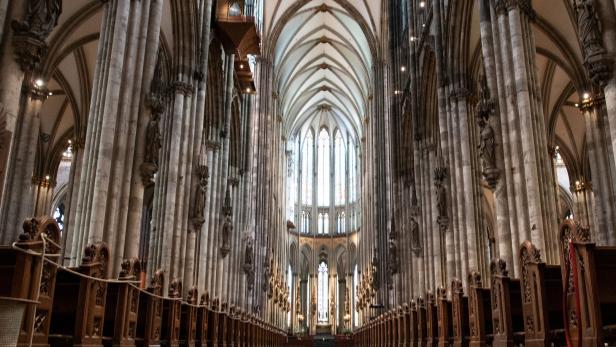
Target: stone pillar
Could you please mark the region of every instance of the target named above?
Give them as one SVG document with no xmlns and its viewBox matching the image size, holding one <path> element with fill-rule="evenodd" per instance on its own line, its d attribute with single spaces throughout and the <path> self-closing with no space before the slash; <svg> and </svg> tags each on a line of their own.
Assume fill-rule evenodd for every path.
<svg viewBox="0 0 616 347">
<path fill-rule="evenodd" d="M 588 211 L 587 224 L 594 233 L 593 238 L 598 245 L 606 245 L 616 243 L 616 211 L 613 203 L 616 193 L 613 169 L 614 165 L 614 157 L 610 155 L 610 143 L 609 139 L 607 115 L 604 98 L 592 96 L 588 99 L 582 101 L 580 109 L 586 122 L 586 141 L 592 178 L 592 182 L 584 181 L 583 197 L 580 197 L 585 204 L 579 206 L 593 206 Z"/>
<path fill-rule="evenodd" d="M 478 115 L 486 117 L 486 126 L 491 128 L 493 132 L 493 140 L 492 153 L 494 164 L 491 170 L 482 169 L 484 178 L 493 192 L 495 201 L 496 229 L 494 233 L 497 239 L 497 247 L 494 254 L 503 259 L 509 264 L 513 264 L 513 255 L 518 249 L 517 245 L 512 242 L 513 237 L 512 233 L 517 231 L 517 220 L 514 216 L 515 212 L 515 206 L 512 202 L 512 194 L 509 190 L 513 181 L 512 177 L 510 148 L 505 116 L 499 109 L 499 100 L 497 80 L 498 73 L 496 68 L 501 65 L 495 60 L 499 53 L 495 51 L 491 19 L 489 0 L 480 0 L 480 24 L 481 42 L 484 66 L 485 81 L 482 85 L 483 92 L 477 108 Z"/>
<path fill-rule="evenodd" d="M 512 248 L 514 277 L 518 272 L 517 245 L 526 238 L 544 251 L 548 263 L 558 263 L 556 237 L 554 237 L 557 227 L 555 187 L 546 139 L 546 133 L 536 73 L 534 36 L 530 24 L 535 15 L 529 0 L 510 2 L 500 0 L 493 3 L 489 17 L 492 27 L 492 43 L 496 74 L 496 90 L 491 90 L 491 95 L 499 95 L 498 110 L 501 116 L 502 139 L 509 139 L 509 143 L 503 142 L 503 147 L 509 148 L 512 177 L 512 181 L 507 181 L 508 186 L 514 189 L 507 194 L 513 193 L 515 197 L 515 216 L 518 230 L 512 229 Z M 488 13 L 486 8 L 482 13 L 484 23 L 488 20 Z M 485 23 L 484 28 L 484 41 L 489 37 Z M 506 244 L 498 250 L 508 251 Z M 504 171 L 509 172 L 506 161 Z M 488 58 L 493 56 L 487 51 Z"/>
<path fill-rule="evenodd" d="M 48 94 L 44 87 L 28 83 L 24 83 L 21 106 L 9 161 L 9 170 L 6 177 L 5 191 L 2 197 L 0 217 L 0 233 L 2 237 L 2 244 L 12 243 L 16 239 L 24 219 L 33 215 L 35 206 L 34 205 L 35 199 L 34 187 L 36 183 L 33 176 L 36 154 L 40 131 L 40 120 L 39 115 L 41 107 Z"/>
<path fill-rule="evenodd" d="M 159 38 L 160 18 L 162 0 L 149 0 L 138 2 L 112 0 L 105 3 L 101 23 L 101 31 L 93 84 L 93 94 L 90 106 L 84 155 L 76 204 L 74 231 L 78 232 L 73 239 L 72 254 L 80 254 L 86 245 L 98 241 L 104 241 L 113 251 L 108 266 L 108 272 L 113 278 L 119 270 L 119 262 L 126 257 L 137 256 L 137 247 L 130 246 L 125 250 L 126 235 L 138 234 L 138 227 L 133 231 L 127 231 L 130 189 L 134 171 L 137 124 L 143 123 L 144 112 L 140 112 L 146 91 L 142 86 L 152 79 L 154 64 L 145 64 L 154 61 Z M 124 254 L 127 249 L 132 254 Z"/>
</svg>

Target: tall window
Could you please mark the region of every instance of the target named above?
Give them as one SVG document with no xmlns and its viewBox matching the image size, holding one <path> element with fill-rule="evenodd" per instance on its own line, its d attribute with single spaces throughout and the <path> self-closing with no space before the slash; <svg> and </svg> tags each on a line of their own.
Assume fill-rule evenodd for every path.
<svg viewBox="0 0 616 347">
<path fill-rule="evenodd" d="M 314 141 L 313 136 L 311 131 L 308 131 L 305 138 L 304 143 L 302 154 L 302 202 L 305 204 L 312 204 L 312 195 L 313 161 L 313 151 Z"/>
<path fill-rule="evenodd" d="M 357 169 L 356 164 L 357 160 L 355 147 L 351 142 L 349 145 L 349 200 L 352 202 L 356 200 L 356 177 Z"/>
<path fill-rule="evenodd" d="M 341 205 L 345 203 L 345 187 L 346 189 L 345 180 L 345 153 L 344 142 L 342 137 L 340 131 L 336 131 L 335 139 L 334 143 L 335 149 L 335 205 Z"/>
<path fill-rule="evenodd" d="M 345 212 L 342 212 L 337 215 L 336 227 L 337 225 L 337 232 L 340 233 L 344 233 L 346 232 L 345 227 Z"/>
<path fill-rule="evenodd" d="M 330 137 L 328 131 L 324 128 L 319 132 L 318 147 L 318 206 L 330 206 Z"/>
<path fill-rule="evenodd" d="M 318 220 L 318 234 L 328 234 L 329 232 L 329 217 L 328 213 L 319 213 Z"/>
<path fill-rule="evenodd" d="M 297 177 L 296 173 L 298 152 L 295 147 L 295 141 L 293 147 L 289 153 L 287 159 L 287 219 L 296 223 L 296 227 L 300 228 L 299 223 L 295 219 L 297 200 Z"/>
<path fill-rule="evenodd" d="M 317 323 L 327 323 L 328 321 L 328 267 L 324 260 L 319 264 L 318 271 L 318 302 Z"/>
</svg>

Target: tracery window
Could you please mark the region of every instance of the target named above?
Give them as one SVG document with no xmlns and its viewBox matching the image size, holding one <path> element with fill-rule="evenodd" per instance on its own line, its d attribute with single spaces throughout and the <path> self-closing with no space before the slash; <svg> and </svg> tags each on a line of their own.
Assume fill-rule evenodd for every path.
<svg viewBox="0 0 616 347">
<path fill-rule="evenodd" d="M 313 151 L 314 141 L 312 132 L 308 131 L 305 138 L 302 153 L 302 202 L 305 204 L 312 204 L 312 183 L 313 173 Z"/>
<path fill-rule="evenodd" d="M 330 137 L 326 128 L 322 128 L 319 134 L 318 145 L 318 206 L 330 206 Z"/>
<path fill-rule="evenodd" d="M 336 131 L 334 144 L 335 148 L 335 205 L 343 205 L 345 202 L 345 191 L 346 187 L 345 182 L 345 165 L 346 161 L 345 154 L 344 142 L 340 130 Z"/>
<path fill-rule="evenodd" d="M 311 124 L 300 131 L 301 136 L 294 136 L 287 146 L 287 162 L 286 203 L 293 206 L 286 206 L 287 220 L 294 221 L 299 233 L 313 233 L 325 235 L 332 233 L 345 233 L 355 229 L 353 215 L 357 209 L 358 197 L 357 191 L 358 151 L 352 134 L 338 124 L 332 129 L 330 122 L 329 126 Z"/>
<path fill-rule="evenodd" d="M 317 323 L 327 323 L 328 321 L 328 271 L 328 267 L 324 260 L 320 262 L 318 269 L 318 290 L 317 294 L 318 298 L 317 317 Z"/>
</svg>

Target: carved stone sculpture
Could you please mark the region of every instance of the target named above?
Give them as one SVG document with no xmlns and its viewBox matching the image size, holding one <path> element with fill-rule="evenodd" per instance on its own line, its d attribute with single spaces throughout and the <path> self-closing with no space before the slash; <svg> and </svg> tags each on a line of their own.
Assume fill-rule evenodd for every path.
<svg viewBox="0 0 616 347">
<path fill-rule="evenodd" d="M 605 48 L 603 47 L 601 22 L 598 16 L 596 5 L 596 0 L 575 0 L 575 8 L 577 16 L 577 22 L 578 34 L 584 58 L 584 63 L 593 82 L 602 87 L 606 85 L 612 74 L 612 64 L 610 60 L 607 56 Z"/>
<path fill-rule="evenodd" d="M 437 223 L 439 224 L 441 232 L 443 232 L 447 230 L 449 220 L 448 220 L 447 197 L 447 192 L 445 186 L 445 179 L 447 174 L 447 170 L 443 162 L 442 158 L 439 158 L 439 165 L 435 168 L 434 173 L 434 184 L 436 189 L 435 194 L 436 192 L 437 214 Z"/>
<path fill-rule="evenodd" d="M 29 0 L 25 18 L 22 22 L 15 21 L 14 28 L 17 31 L 22 32 L 26 31 L 41 40 L 45 40 L 58 23 L 58 19 L 62 12 L 62 0 Z"/>
<path fill-rule="evenodd" d="M 254 283 L 254 249 L 253 242 L 254 244 L 253 238 L 249 237 L 246 244 L 244 255 L 244 262 L 243 269 L 247 277 L 248 290 L 252 290 Z"/>
<path fill-rule="evenodd" d="M 195 201 L 192 220 L 195 230 L 199 230 L 205 221 L 204 215 L 207 189 L 209 174 L 209 170 L 208 166 L 204 165 L 198 165 L 196 171 L 197 175 L 199 179 L 199 182 L 196 188 Z"/>
<path fill-rule="evenodd" d="M 413 216 L 410 219 L 410 228 L 411 244 L 412 250 L 417 256 L 421 251 L 421 243 L 419 231 L 419 225 Z"/>
<path fill-rule="evenodd" d="M 227 188 L 224 204 L 222 210 L 224 221 L 223 220 L 221 239 L 222 237 L 222 244 L 220 250 L 222 258 L 225 258 L 230 251 L 231 247 L 230 240 L 233 229 L 232 214 L 232 208 L 230 196 L 230 190 L 231 189 Z"/>
<path fill-rule="evenodd" d="M 47 49 L 46 39 L 58 23 L 58 19 L 62 12 L 62 0 L 29 0 L 27 5 L 25 17 L 22 21 L 13 20 L 12 25 L 15 34 L 13 40 L 14 51 L 16 60 L 24 72 L 32 72 L 39 64 Z"/>
</svg>

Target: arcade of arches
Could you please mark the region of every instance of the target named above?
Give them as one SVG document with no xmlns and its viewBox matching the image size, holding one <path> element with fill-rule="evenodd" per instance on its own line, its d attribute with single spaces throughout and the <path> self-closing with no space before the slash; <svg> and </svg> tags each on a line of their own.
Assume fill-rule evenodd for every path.
<svg viewBox="0 0 616 347">
<path fill-rule="evenodd" d="M 467 288 L 468 273 L 477 273 L 489 288 L 492 258 L 503 260 L 512 279 L 522 276 L 520 245 L 527 239 L 539 250 L 543 263 L 560 265 L 559 224 L 571 220 L 588 229 L 597 248 L 616 244 L 616 0 L 0 0 L 0 242 L 7 247 L 20 238 L 29 217 L 51 216 L 59 226 L 57 270 L 82 269 L 92 249 L 103 249 L 102 278 L 121 278 L 128 260 L 140 263 L 134 278 L 144 290 L 156 281 L 163 296 L 208 297 L 204 304 L 251 318 L 291 336 L 350 336 L 381 314 L 406 306 L 443 286 L 449 298 L 454 278 Z"/>
</svg>

